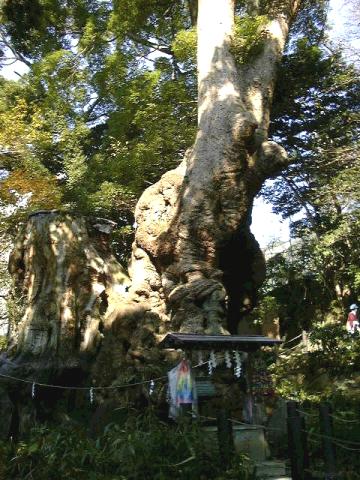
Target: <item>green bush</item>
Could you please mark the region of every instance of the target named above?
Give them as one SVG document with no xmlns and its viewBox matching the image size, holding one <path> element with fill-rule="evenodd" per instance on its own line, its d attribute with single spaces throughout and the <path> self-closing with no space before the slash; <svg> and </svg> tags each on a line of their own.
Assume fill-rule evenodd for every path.
<svg viewBox="0 0 360 480">
<path fill-rule="evenodd" d="M 0 480 L 10 479 L 14 480 L 29 478 L 36 480 L 60 479 L 83 480 L 159 480 L 224 479 L 229 478 L 248 479 L 246 460 L 242 457 L 236 457 L 231 470 L 225 472 L 217 453 L 217 447 L 204 439 L 204 434 L 196 424 L 170 425 L 149 414 L 139 417 L 131 417 L 122 425 L 111 424 L 106 427 L 103 434 L 95 439 L 89 437 L 82 428 L 67 425 L 55 427 L 41 426 L 32 430 L 28 438 L 20 441 L 16 445 L 0 444 Z"/>
<path fill-rule="evenodd" d="M 281 355 L 278 359 L 270 368 L 277 393 L 284 398 L 295 399 L 301 402 L 307 400 L 315 402 L 339 398 L 355 401 L 360 400 L 360 338 L 359 333 L 350 336 L 343 325 L 336 323 L 316 324 L 309 334 L 309 342 L 308 349 L 299 347 Z"/>
</svg>

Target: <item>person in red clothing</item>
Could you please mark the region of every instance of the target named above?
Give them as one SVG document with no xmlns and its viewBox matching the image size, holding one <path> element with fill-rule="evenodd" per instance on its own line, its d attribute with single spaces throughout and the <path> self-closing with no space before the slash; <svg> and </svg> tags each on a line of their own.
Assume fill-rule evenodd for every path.
<svg viewBox="0 0 360 480">
<path fill-rule="evenodd" d="M 357 304 L 352 304 L 350 307 L 350 312 L 349 312 L 346 324 L 346 328 L 348 332 L 352 334 L 356 332 L 359 328 L 358 308 Z"/>
</svg>

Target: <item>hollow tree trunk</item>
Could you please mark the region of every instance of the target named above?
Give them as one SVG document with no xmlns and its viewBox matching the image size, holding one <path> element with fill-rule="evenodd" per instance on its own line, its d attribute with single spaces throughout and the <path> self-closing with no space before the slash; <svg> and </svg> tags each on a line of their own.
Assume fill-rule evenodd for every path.
<svg viewBox="0 0 360 480">
<path fill-rule="evenodd" d="M 249 229 L 253 200 L 264 180 L 281 168 L 287 161 L 285 151 L 275 143 L 267 141 L 271 102 L 276 74 L 276 66 L 281 58 L 290 22 L 298 6 L 297 1 L 273 2 L 264 31 L 264 46 L 262 52 L 237 70 L 231 51 L 231 39 L 234 17 L 234 0 L 198 0 L 198 131 L 195 142 L 178 168 L 167 173 L 157 183 L 146 190 L 139 201 L 136 210 L 137 229 L 132 258 L 132 292 L 139 301 L 148 301 L 150 312 L 157 314 L 160 323 L 168 329 L 185 332 L 220 333 L 235 332 L 240 315 L 252 306 L 255 293 L 264 276 L 264 262 L 258 245 Z"/>
</svg>

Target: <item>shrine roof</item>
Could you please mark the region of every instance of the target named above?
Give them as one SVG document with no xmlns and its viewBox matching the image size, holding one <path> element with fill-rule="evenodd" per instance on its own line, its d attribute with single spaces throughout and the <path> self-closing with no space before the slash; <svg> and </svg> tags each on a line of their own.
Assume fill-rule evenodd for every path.
<svg viewBox="0 0 360 480">
<path fill-rule="evenodd" d="M 180 333 L 169 333 L 159 344 L 164 348 L 181 348 L 194 349 L 196 348 L 205 350 L 210 349 L 225 350 L 230 348 L 245 351 L 253 351 L 258 349 L 263 346 L 272 346 L 282 344 L 281 340 L 259 335 L 251 335 L 247 336 L 237 335 L 210 335 L 202 334 Z"/>
</svg>

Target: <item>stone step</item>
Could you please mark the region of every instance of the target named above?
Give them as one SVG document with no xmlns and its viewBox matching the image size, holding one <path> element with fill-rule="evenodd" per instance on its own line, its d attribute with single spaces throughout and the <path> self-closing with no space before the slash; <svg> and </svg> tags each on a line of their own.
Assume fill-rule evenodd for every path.
<svg viewBox="0 0 360 480">
<path fill-rule="evenodd" d="M 280 475 L 282 476 L 274 475 L 276 476 L 269 475 L 271 476 L 265 475 L 267 476 L 261 476 L 263 475 L 258 476 L 258 474 L 256 474 L 255 479 L 258 480 L 292 480 L 292 477 L 284 476 Z"/>
<path fill-rule="evenodd" d="M 261 480 L 272 480 L 277 479 L 286 478 L 286 466 L 284 462 L 278 461 L 274 461 L 268 460 L 270 461 L 265 461 L 256 463 L 255 468 L 255 478 Z"/>
<path fill-rule="evenodd" d="M 264 477 L 256 477 L 257 480 L 292 480 L 292 478 L 287 476 L 268 476 Z"/>
</svg>

